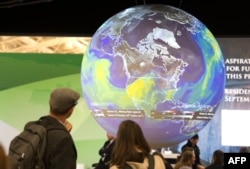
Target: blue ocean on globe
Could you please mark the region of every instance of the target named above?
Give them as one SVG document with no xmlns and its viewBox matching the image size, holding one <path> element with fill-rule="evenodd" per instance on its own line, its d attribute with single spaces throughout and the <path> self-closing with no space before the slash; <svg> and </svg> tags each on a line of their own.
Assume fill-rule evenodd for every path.
<svg viewBox="0 0 250 169">
<path fill-rule="evenodd" d="M 159 147 L 175 145 L 187 139 L 204 128 L 214 116 L 224 94 L 225 80 L 225 68 L 223 56 L 220 48 L 214 36 L 204 24 L 192 15 L 178 8 L 166 5 L 156 4 L 151 5 L 140 5 L 128 8 L 112 16 L 100 26 L 94 34 L 83 57 L 81 69 L 81 83 L 83 96 L 90 112 L 101 127 L 115 136 L 120 122 L 126 119 L 131 119 L 137 122 L 141 127 L 146 138 L 152 147 Z"/>
</svg>

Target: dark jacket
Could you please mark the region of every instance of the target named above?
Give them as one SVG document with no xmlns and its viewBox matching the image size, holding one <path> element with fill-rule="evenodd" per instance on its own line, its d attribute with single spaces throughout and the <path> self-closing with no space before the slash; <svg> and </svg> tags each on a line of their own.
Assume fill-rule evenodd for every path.
<svg viewBox="0 0 250 169">
<path fill-rule="evenodd" d="M 114 139 L 111 143 L 110 140 L 106 140 L 104 144 L 99 151 L 99 154 L 101 157 L 98 163 L 91 165 L 96 169 L 109 169 L 109 165 L 111 153 L 115 143 L 115 141 Z"/>
<path fill-rule="evenodd" d="M 224 168 L 223 165 L 219 164 L 212 164 L 208 166 L 204 169 L 223 169 Z"/>
<path fill-rule="evenodd" d="M 62 124 L 56 119 L 50 116 L 43 116 L 45 117 L 41 117 L 42 122 L 41 123 L 46 127 L 48 132 L 47 137 L 47 146 L 44 158 L 45 166 L 46 169 L 76 169 L 77 152 L 71 135 L 70 134 Z"/>
</svg>

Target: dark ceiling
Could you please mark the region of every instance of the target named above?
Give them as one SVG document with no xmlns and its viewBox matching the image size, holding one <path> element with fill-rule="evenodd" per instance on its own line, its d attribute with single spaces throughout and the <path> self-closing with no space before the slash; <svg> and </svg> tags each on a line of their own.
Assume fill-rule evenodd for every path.
<svg viewBox="0 0 250 169">
<path fill-rule="evenodd" d="M 250 36 L 250 9 L 247 0 L 240 0 L 224 1 L 218 0 L 216 1 L 206 0 L 129 0 L 61 0 L 10 0 L 0 0 L 0 14 L 1 18 L 0 27 L 0 35 L 46 35 L 69 36 L 92 36 L 102 23 L 115 14 L 127 8 L 138 5 L 149 4 L 163 4 L 177 7 L 189 13 L 194 16 L 206 25 L 211 32 L 216 36 Z"/>
</svg>

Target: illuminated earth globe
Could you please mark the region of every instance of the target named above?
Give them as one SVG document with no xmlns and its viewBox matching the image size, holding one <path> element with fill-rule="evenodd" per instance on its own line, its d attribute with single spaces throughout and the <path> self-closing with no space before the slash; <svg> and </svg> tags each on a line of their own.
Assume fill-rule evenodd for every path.
<svg viewBox="0 0 250 169">
<path fill-rule="evenodd" d="M 112 16 L 99 27 L 92 37 L 82 61 L 81 72 L 81 83 L 83 95 L 89 110 L 97 122 L 104 130 L 116 135 L 120 122 L 126 119 L 131 119 L 137 122 L 141 127 L 146 138 L 152 147 L 172 146 L 182 142 L 205 127 L 214 116 L 223 96 L 225 84 L 225 68 L 223 56 L 220 48 L 215 38 L 205 25 L 196 18 L 182 10 L 171 6 L 155 4 L 153 5 L 140 5 L 126 9 Z"/>
</svg>

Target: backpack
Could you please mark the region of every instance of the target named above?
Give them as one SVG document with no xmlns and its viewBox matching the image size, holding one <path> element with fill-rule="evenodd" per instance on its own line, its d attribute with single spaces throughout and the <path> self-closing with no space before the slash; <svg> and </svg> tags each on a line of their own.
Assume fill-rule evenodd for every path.
<svg viewBox="0 0 250 169">
<path fill-rule="evenodd" d="M 26 124 L 23 131 L 18 135 L 14 137 L 10 144 L 9 149 L 8 155 L 9 159 L 10 169 L 44 169 L 43 156 L 46 146 L 47 129 L 42 125 L 40 123 L 41 121 L 37 120 L 39 121 L 31 121 L 27 123 Z"/>
<path fill-rule="evenodd" d="M 149 157 L 149 165 L 148 169 L 154 169 L 154 159 L 153 155 L 150 154 Z M 123 168 L 124 169 L 131 169 L 132 167 L 128 164 L 126 162 Z"/>
</svg>

